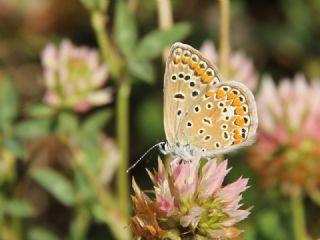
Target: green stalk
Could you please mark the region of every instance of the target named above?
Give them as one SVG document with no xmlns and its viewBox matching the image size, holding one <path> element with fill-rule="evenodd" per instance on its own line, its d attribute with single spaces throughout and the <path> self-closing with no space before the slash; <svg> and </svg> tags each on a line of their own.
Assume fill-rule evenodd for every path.
<svg viewBox="0 0 320 240">
<path fill-rule="evenodd" d="M 103 207 L 103 212 L 101 215 L 104 221 L 109 227 L 111 231 L 116 238 L 120 240 L 127 240 L 131 239 L 130 236 L 130 232 L 128 228 L 128 221 L 124 217 L 120 216 L 118 211 L 120 211 L 117 201 L 112 197 L 111 193 L 108 192 L 105 187 L 100 181 L 100 180 L 92 170 L 91 166 L 88 166 L 85 158 L 81 154 L 77 158 L 77 163 L 80 168 L 83 172 L 87 179 L 91 187 L 97 198 Z"/>
<path fill-rule="evenodd" d="M 293 228 L 294 232 L 295 240 L 306 240 L 308 239 L 307 234 L 305 220 L 305 215 L 303 202 L 303 198 L 301 194 L 293 194 L 291 197 L 291 203 L 292 217 Z"/>
<path fill-rule="evenodd" d="M 125 219 L 129 220 L 130 213 L 129 202 L 129 176 L 126 171 L 129 166 L 129 100 L 131 88 L 128 78 L 124 78 L 119 84 L 117 99 L 117 104 L 116 108 L 117 114 L 117 135 L 118 145 L 120 153 L 120 163 L 117 175 L 117 187 L 119 199 L 119 205 Z"/>
<path fill-rule="evenodd" d="M 122 60 L 119 55 L 114 49 L 111 45 L 108 36 L 107 32 L 105 28 L 105 24 L 107 20 L 105 15 L 103 12 L 99 11 L 95 11 L 91 13 L 91 23 L 95 32 L 95 33 L 98 43 L 100 49 L 104 60 L 108 65 L 110 69 L 112 76 L 117 77 L 120 75 L 123 65 Z"/>
<path fill-rule="evenodd" d="M 230 44 L 230 1 L 228 0 L 219 0 L 220 4 L 220 62 L 220 70 L 224 79 L 228 79 L 229 75 L 229 64 Z"/>
</svg>

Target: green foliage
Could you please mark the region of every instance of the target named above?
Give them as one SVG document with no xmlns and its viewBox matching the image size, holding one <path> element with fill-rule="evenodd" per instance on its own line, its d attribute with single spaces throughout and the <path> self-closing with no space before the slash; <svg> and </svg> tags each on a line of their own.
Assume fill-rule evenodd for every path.
<svg viewBox="0 0 320 240">
<path fill-rule="evenodd" d="M 7 78 L 4 78 L 0 83 L 0 126 L 2 131 L 6 131 L 7 129 L 6 128 L 10 127 L 15 119 L 18 115 L 18 106 L 19 108 L 18 98 L 14 85 L 11 79 Z"/>
<path fill-rule="evenodd" d="M 125 1 L 119 0 L 116 5 L 115 29 L 115 33 L 117 42 L 119 47 L 124 55 L 128 58 L 131 56 L 137 41 L 137 29 L 136 25 L 135 20 L 132 15 L 129 11 Z"/>
<path fill-rule="evenodd" d="M 112 111 L 110 110 L 106 110 L 104 111 L 99 111 L 95 113 L 94 113 L 86 119 L 81 128 L 83 133 L 87 135 L 90 135 L 97 136 L 99 132 L 101 132 L 106 124 L 111 119 L 112 115 Z"/>
<path fill-rule="evenodd" d="M 191 29 L 190 24 L 186 23 L 179 23 L 174 25 L 174 26 L 167 30 L 157 30 L 153 31 L 147 35 L 142 39 L 138 45 L 135 54 L 135 58 L 143 60 L 150 60 L 155 58 L 159 56 L 165 48 L 182 39 L 186 37 L 190 33 Z"/>
<path fill-rule="evenodd" d="M 141 60 L 139 60 L 133 59 L 135 60 L 130 60 L 130 62 L 128 64 L 128 71 L 135 77 L 149 83 L 154 83 L 155 79 L 155 70 L 153 65 L 149 62 Z"/>
<path fill-rule="evenodd" d="M 49 135 L 51 131 L 51 124 L 52 122 L 48 119 L 30 119 L 22 121 L 15 126 L 15 136 L 23 140 L 28 140 L 45 136 Z"/>
<path fill-rule="evenodd" d="M 28 232 L 28 240 L 60 240 L 60 238 L 53 232 L 47 229 L 39 227 L 32 227 Z"/>
<path fill-rule="evenodd" d="M 32 170 L 31 175 L 34 180 L 39 184 L 47 191 L 51 194 L 59 201 L 63 204 L 67 206 L 72 206 L 75 201 L 75 192 L 73 188 L 72 184 L 69 180 L 59 173 L 55 171 L 48 169 L 41 168 L 37 168 Z"/>
<path fill-rule="evenodd" d="M 22 218 L 30 217 L 34 216 L 35 212 L 34 210 L 26 201 L 18 199 L 9 199 L 11 200 L 7 200 L 5 203 L 1 208 L 3 208 L 2 211 L 3 213 L 13 217 L 17 217 Z"/>
<path fill-rule="evenodd" d="M 42 103 L 36 103 L 32 105 L 28 108 L 28 115 L 31 117 L 37 118 L 41 118 L 50 117 L 54 115 L 55 111 L 55 109 L 49 106 Z"/>
</svg>

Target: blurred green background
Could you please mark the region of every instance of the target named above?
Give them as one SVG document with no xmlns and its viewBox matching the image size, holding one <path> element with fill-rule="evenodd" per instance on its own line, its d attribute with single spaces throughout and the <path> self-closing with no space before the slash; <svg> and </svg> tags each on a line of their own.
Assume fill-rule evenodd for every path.
<svg viewBox="0 0 320 240">
<path fill-rule="evenodd" d="M 83 210 L 89 203 L 75 205 L 65 194 L 61 199 L 40 193 L 42 187 L 58 178 L 45 172 L 35 173 L 31 179 L 28 172 L 35 165 L 47 166 L 69 179 L 72 185 L 76 185 L 77 178 L 70 168 L 69 150 L 50 131 L 42 130 L 43 121 L 27 125 L 26 121 L 30 116 L 29 107 L 42 100 L 45 90 L 40 55 L 47 42 L 59 42 L 64 38 L 70 38 L 75 45 L 85 45 L 98 48 L 95 35 L 90 24 L 90 15 L 80 0 L 0 0 L 0 79 L 10 78 L 9 88 L 2 87 L 2 97 L 9 91 L 14 91 L 9 98 L 1 101 L 6 107 L 15 108 L 18 113 L 14 114 L 12 131 L 18 131 L 17 135 L 7 131 L 5 125 L 0 136 L 4 151 L 0 164 L 0 168 L 7 169 L 0 172 L 7 182 L 1 186 L 0 209 L 1 221 L 9 223 L 0 229 L 0 235 L 4 239 L 112 239 L 114 235 L 106 222 L 98 217 L 108 208 Z M 276 82 L 283 77 L 292 77 L 298 72 L 302 72 L 310 79 L 320 79 L 320 0 L 272 0 L 268 1 L 246 0 L 231 0 L 231 27 L 230 31 L 232 52 L 240 50 L 253 61 L 259 80 L 263 74 L 267 73 L 272 75 Z M 261 180 L 245 161 L 246 153 L 242 151 L 228 155 L 232 168 L 230 181 L 242 176 L 250 177 L 250 188 L 244 195 L 245 206 L 254 206 L 251 216 L 241 225 L 245 229 L 244 238 L 249 239 L 273 239 L 280 240 L 293 239 L 292 218 L 286 197 L 280 194 L 280 187 L 266 188 L 261 184 Z M 164 64 L 160 56 L 151 60 L 154 70 L 150 80 L 142 81 L 135 76 L 133 82 L 130 100 L 130 121 L 129 157 L 131 165 L 151 146 L 165 139 L 163 127 L 163 86 Z M 188 23 L 191 29 L 188 35 L 180 40 L 199 49 L 206 40 L 213 42 L 219 49 L 219 1 L 207 0 L 172 0 L 174 21 Z M 132 1 L 136 8 L 134 15 L 137 25 L 139 38 L 158 28 L 157 1 L 149 0 Z M 155 168 L 158 151 L 154 150 L 146 156 L 142 163 L 131 171 L 129 177 L 134 176 L 142 189 L 151 189 L 152 185 L 145 170 Z M 320 237 L 320 206 L 307 197 L 304 198 L 307 228 L 312 240 Z M 79 125 L 85 122 L 90 114 L 82 113 L 77 115 L 77 119 L 64 112 L 57 122 L 49 122 L 67 130 L 63 134 L 74 134 L 74 138 L 90 140 L 87 135 L 79 137 L 79 132 L 71 121 L 79 121 Z M 104 116 L 98 130 L 113 138 L 116 136 L 115 115 L 111 110 L 109 116 Z M 106 14 L 108 21 L 106 28 L 111 40 L 115 41 L 113 34 L 116 1 L 110 1 L 110 5 Z M 34 183 L 43 173 L 48 183 Z M 108 185 L 108 191 L 113 191 L 115 187 L 114 178 Z M 103 105 L 91 111 L 98 113 L 104 109 Z M 114 100 L 107 108 L 114 109 L 116 105 Z M 109 81 L 108 86 L 116 87 L 115 81 Z M 96 141 L 93 148 L 101 146 L 101 142 Z M 77 230 L 84 233 L 77 236 Z M 96 148 L 91 156 L 96 156 Z M 31 202 L 31 206 L 23 201 Z M 25 125 L 19 125 L 23 120 Z M 10 151 L 14 153 L 12 157 Z"/>
</svg>

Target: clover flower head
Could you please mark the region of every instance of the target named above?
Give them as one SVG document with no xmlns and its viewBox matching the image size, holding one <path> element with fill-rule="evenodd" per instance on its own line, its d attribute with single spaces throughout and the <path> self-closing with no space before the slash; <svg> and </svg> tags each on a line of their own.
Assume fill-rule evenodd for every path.
<svg viewBox="0 0 320 240">
<path fill-rule="evenodd" d="M 44 101 L 48 104 L 56 107 L 69 108 L 79 112 L 83 112 L 87 111 L 93 107 L 105 104 L 111 102 L 111 91 L 109 88 L 105 89 L 98 89 L 106 83 L 108 74 L 108 69 L 106 65 L 100 64 L 98 52 L 96 50 L 85 47 L 76 47 L 68 40 L 63 40 L 60 46 L 58 47 L 50 43 L 44 48 L 42 55 L 42 62 L 44 69 L 44 79 L 46 90 Z"/>
<path fill-rule="evenodd" d="M 279 183 L 287 189 L 291 186 L 302 188 L 311 193 L 320 186 L 320 152 L 318 148 L 320 141 L 320 85 L 318 81 L 314 81 L 309 84 L 306 80 L 303 74 L 297 74 L 292 80 L 288 79 L 283 79 L 277 87 L 271 77 L 267 76 L 263 78 L 261 90 L 257 97 L 258 112 L 260 123 L 258 130 L 257 144 L 250 151 L 249 163 L 261 176 L 261 178 L 267 186 L 275 183 Z"/>
<path fill-rule="evenodd" d="M 223 182 L 230 169 L 227 168 L 227 160 L 218 164 L 216 159 L 211 159 L 202 165 L 200 160 L 173 165 L 171 165 L 167 171 L 160 159 L 158 160 L 158 171 L 153 173 L 148 172 L 154 185 L 154 189 L 155 199 L 153 200 L 143 193 L 133 180 L 133 186 L 135 194 L 132 198 L 136 212 L 136 214 L 131 220 L 131 225 L 134 233 L 138 236 L 150 239 L 158 238 L 163 239 L 171 235 L 173 235 L 188 239 L 188 237 L 205 237 L 208 239 L 238 239 L 241 232 L 235 225 L 239 222 L 248 217 L 251 212 L 247 209 L 241 209 L 242 192 L 248 188 L 248 179 L 240 178 L 236 181 L 223 187 Z"/>
</svg>

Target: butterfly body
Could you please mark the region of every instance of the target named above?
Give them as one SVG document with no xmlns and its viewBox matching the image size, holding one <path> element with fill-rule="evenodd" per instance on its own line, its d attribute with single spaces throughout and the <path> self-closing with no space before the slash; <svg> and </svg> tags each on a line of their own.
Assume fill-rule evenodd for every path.
<svg viewBox="0 0 320 240">
<path fill-rule="evenodd" d="M 223 81 L 216 67 L 203 57 L 200 52 L 188 45 L 180 43 L 176 43 L 172 47 L 167 61 L 164 82 L 164 123 L 167 142 L 162 149 L 164 153 L 169 153 L 173 155 L 175 159 L 181 159 L 189 161 L 203 157 L 212 157 L 215 155 L 229 152 L 240 147 L 251 144 L 255 134 L 257 126 L 257 113 L 255 101 L 252 93 L 246 86 L 238 82 L 232 81 Z"/>
</svg>

